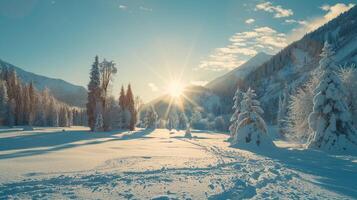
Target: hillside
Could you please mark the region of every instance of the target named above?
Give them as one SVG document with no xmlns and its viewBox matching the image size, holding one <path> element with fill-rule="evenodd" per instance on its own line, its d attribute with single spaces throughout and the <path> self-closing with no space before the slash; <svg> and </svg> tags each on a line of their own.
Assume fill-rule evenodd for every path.
<svg viewBox="0 0 357 200">
<path fill-rule="evenodd" d="M 14 68 L 18 76 L 23 82 L 28 83 L 32 82 L 38 90 L 42 91 L 47 87 L 55 98 L 61 101 L 73 106 L 84 107 L 86 103 L 87 96 L 87 92 L 85 88 L 81 86 L 74 85 L 63 80 L 51 78 L 29 72 L 22 69 L 4 61 L 0 60 L 0 69 L 3 67 Z"/>
<path fill-rule="evenodd" d="M 311 74 L 318 65 L 319 57 L 324 41 L 327 40 L 335 46 L 336 55 L 334 59 L 338 65 L 343 65 L 357 62 L 357 7 L 355 6 L 347 12 L 342 14 L 338 17 L 314 31 L 306 35 L 301 39 L 291 44 L 272 57 L 263 54 L 259 54 L 253 58 L 258 57 L 262 57 L 260 65 L 250 65 L 250 61 L 243 65 L 233 70 L 225 75 L 214 80 L 205 86 L 220 97 L 223 113 L 230 114 L 232 105 L 232 98 L 238 84 L 243 89 L 250 87 L 256 90 L 265 111 L 265 118 L 270 123 L 275 123 L 278 104 L 278 98 L 286 84 L 291 94 L 298 87 L 305 83 L 309 79 Z"/>
<path fill-rule="evenodd" d="M 242 80 L 242 86 L 255 88 L 266 111 L 266 118 L 273 124 L 277 112 L 278 98 L 286 84 L 290 93 L 307 81 L 314 70 L 318 65 L 321 51 L 324 41 L 327 40 L 335 46 L 336 53 L 334 59 L 338 65 L 343 65 L 357 62 L 357 8 L 356 6 L 316 30 L 306 35 L 301 39 L 291 44 L 272 57 L 269 61 L 261 65 Z"/>
<path fill-rule="evenodd" d="M 209 89 L 215 93 L 220 95 L 229 94 L 234 94 L 232 93 L 236 90 L 237 84 L 237 83 L 244 79 L 252 72 L 265 62 L 269 60 L 272 56 L 267 54 L 263 52 L 260 52 L 243 64 L 239 66 L 231 71 L 217 78 L 205 85 L 205 87 Z"/>
</svg>

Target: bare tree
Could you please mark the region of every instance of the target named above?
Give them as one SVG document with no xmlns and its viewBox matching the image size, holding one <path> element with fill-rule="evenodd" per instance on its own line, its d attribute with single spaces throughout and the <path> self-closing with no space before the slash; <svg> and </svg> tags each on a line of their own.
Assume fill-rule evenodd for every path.
<svg viewBox="0 0 357 200">
<path fill-rule="evenodd" d="M 108 61 L 104 59 L 102 63 L 100 63 L 101 82 L 102 96 L 101 94 L 102 100 L 102 108 L 104 115 L 106 112 L 106 105 L 108 89 L 110 82 L 112 79 L 113 75 L 117 73 L 117 68 L 115 67 L 115 63 L 112 61 Z M 108 124 L 105 122 L 108 120 L 104 120 L 104 129 L 105 131 L 108 127 Z"/>
</svg>

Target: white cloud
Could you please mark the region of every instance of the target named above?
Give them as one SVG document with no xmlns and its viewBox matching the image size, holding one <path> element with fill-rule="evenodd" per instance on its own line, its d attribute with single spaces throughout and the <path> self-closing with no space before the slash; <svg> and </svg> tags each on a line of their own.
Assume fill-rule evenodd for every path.
<svg viewBox="0 0 357 200">
<path fill-rule="evenodd" d="M 153 92 L 156 92 L 160 89 L 153 83 L 148 83 L 148 85 Z"/>
<path fill-rule="evenodd" d="M 207 81 L 195 80 L 197 81 L 193 81 L 189 82 L 191 83 L 191 85 L 203 86 L 207 84 L 209 82 Z"/>
<path fill-rule="evenodd" d="M 289 24 L 296 24 L 305 25 L 307 22 L 303 20 L 288 19 L 286 19 L 285 22 Z"/>
<path fill-rule="evenodd" d="M 246 24 L 250 24 L 255 22 L 255 19 L 249 18 L 251 19 L 247 19 L 245 22 Z"/>
<path fill-rule="evenodd" d="M 119 5 L 119 9 L 126 10 L 128 7 L 125 5 Z"/>
<path fill-rule="evenodd" d="M 139 9 L 145 11 L 149 12 L 154 11 L 150 8 L 148 8 L 146 7 L 140 6 Z"/>
<path fill-rule="evenodd" d="M 288 39 L 290 42 L 301 38 L 304 35 L 309 32 L 313 31 L 324 24 L 336 17 L 340 15 L 342 13 L 347 11 L 355 5 L 351 3 L 349 4 L 338 3 L 334 5 L 324 5 L 319 8 L 327 12 L 322 16 L 318 17 L 317 17 L 303 22 L 306 22 L 299 25 L 301 26 L 293 30 L 291 34 L 290 33 Z"/>
<path fill-rule="evenodd" d="M 326 4 L 324 6 L 323 4 L 320 8 L 325 11 L 328 11 L 330 8 L 330 6 Z"/>
<path fill-rule="evenodd" d="M 284 8 L 280 5 L 272 6 L 274 5 L 270 2 L 268 1 L 263 3 L 257 4 L 255 9 L 258 10 L 262 10 L 270 13 L 274 13 L 274 18 L 279 18 L 288 17 L 292 15 L 293 15 L 293 11 L 290 9 L 286 9 Z"/>
<path fill-rule="evenodd" d="M 213 51 L 211 55 L 201 62 L 198 68 L 201 69 L 216 71 L 226 70 L 230 70 L 239 66 L 245 62 L 250 58 L 255 55 L 260 51 L 264 51 L 268 53 L 275 53 L 287 45 L 286 36 L 284 33 L 281 33 L 269 27 L 264 26 L 256 28 L 250 31 L 243 32 L 239 32 L 235 34 L 229 39 L 230 43 L 224 47 L 217 48 Z"/>
</svg>

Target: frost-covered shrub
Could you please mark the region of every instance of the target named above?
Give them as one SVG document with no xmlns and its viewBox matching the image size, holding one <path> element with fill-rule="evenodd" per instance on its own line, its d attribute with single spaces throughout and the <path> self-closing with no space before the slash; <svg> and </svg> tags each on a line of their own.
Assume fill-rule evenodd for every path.
<svg viewBox="0 0 357 200">
<path fill-rule="evenodd" d="M 347 104 L 349 108 L 355 128 L 357 128 L 357 70 L 355 65 L 353 65 L 346 68 L 343 68 L 340 72 L 340 76 L 343 83 L 346 89 L 347 94 L 346 99 Z"/>
<path fill-rule="evenodd" d="M 238 117 L 240 113 L 241 110 L 240 105 L 243 98 L 243 93 L 238 87 L 233 98 L 234 103 L 232 108 L 234 112 L 233 113 L 230 119 L 230 124 L 229 128 L 230 134 L 230 138 L 234 138 L 234 134 L 236 133 L 236 129 L 238 124 Z"/>
<path fill-rule="evenodd" d="M 318 83 L 318 76 L 314 75 L 304 86 L 300 88 L 294 93 L 290 97 L 288 108 L 287 123 L 288 129 L 286 137 L 291 140 L 298 142 L 305 143 L 311 133 L 308 123 L 308 118 L 309 114 L 313 111 L 313 102 L 312 100 L 314 96 L 314 90 Z"/>
</svg>

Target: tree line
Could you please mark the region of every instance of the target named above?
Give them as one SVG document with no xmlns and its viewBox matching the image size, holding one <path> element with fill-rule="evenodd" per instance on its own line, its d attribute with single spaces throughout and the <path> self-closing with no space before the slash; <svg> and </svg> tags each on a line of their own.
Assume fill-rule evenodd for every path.
<svg viewBox="0 0 357 200">
<path fill-rule="evenodd" d="M 14 68 L 4 66 L 1 68 L 0 79 L 0 125 L 5 126 L 49 126 L 56 127 L 60 126 L 63 127 L 75 125 L 82 125 L 86 124 L 86 117 L 83 109 L 72 107 L 64 103 L 59 101 L 52 96 L 50 91 L 46 88 L 42 91 L 38 91 L 34 86 L 32 82 L 27 84 L 23 83 L 19 77 L 18 77 Z"/>
</svg>

